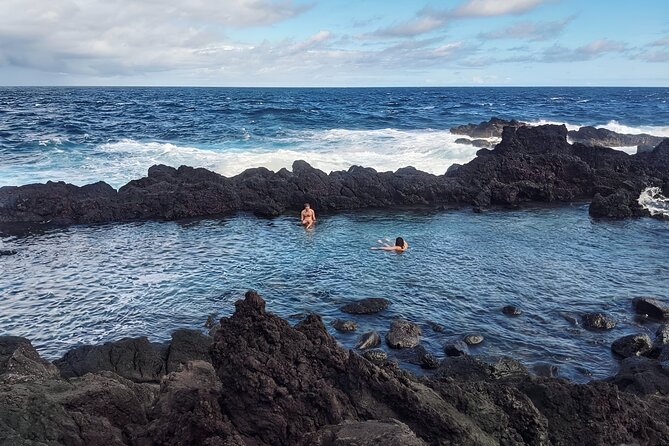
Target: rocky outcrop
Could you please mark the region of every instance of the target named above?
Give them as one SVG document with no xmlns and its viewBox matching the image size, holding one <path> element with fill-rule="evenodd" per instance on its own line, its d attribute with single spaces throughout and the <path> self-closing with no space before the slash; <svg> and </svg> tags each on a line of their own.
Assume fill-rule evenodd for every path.
<svg viewBox="0 0 669 446">
<path fill-rule="evenodd" d="M 527 125 L 528 124 L 514 120 L 506 120 L 494 117 L 488 121 L 477 124 L 468 124 L 454 127 L 450 129 L 450 133 L 458 135 L 465 135 L 474 138 L 484 138 L 501 137 L 503 132 L 504 127 L 513 127 L 515 128 Z"/>
<path fill-rule="evenodd" d="M 600 205 L 593 215 L 636 215 L 630 204 L 648 186 L 665 187 L 669 182 L 669 139 L 648 152 L 634 155 L 607 148 L 567 143 L 567 127 L 552 125 L 532 127 L 513 122 L 500 123 L 496 121 L 481 132 L 501 134 L 501 142 L 493 149 L 481 149 L 474 160 L 440 175 L 433 175 L 408 167 L 392 172 L 378 172 L 374 169 L 354 166 L 347 170 L 327 174 L 302 161 L 293 162 L 292 171 L 284 169 L 274 172 L 261 168 L 249 169 L 235 177 L 227 178 L 207 170 L 183 166 L 177 169 L 161 165 L 150 167 L 147 177 L 129 182 L 117 191 L 103 182 L 79 187 L 60 182 L 0 188 L 0 224 L 33 223 L 69 224 L 152 219 L 166 220 L 219 215 L 245 211 L 267 216 L 298 210 L 307 202 L 320 211 L 368 208 L 395 208 L 399 206 L 472 206 L 477 210 L 496 205 L 515 207 L 527 202 L 564 202 L 580 199 L 589 199 L 599 194 Z M 608 196 L 625 191 L 625 196 L 616 196 L 605 202 Z M 620 211 L 621 203 L 631 209 Z M 605 209 L 609 205 L 616 209 L 610 212 Z"/>
<path fill-rule="evenodd" d="M 613 352 L 621 357 L 626 358 L 646 355 L 652 350 L 652 342 L 649 336 L 645 334 L 634 334 L 625 336 L 614 341 L 611 347 Z"/>
<path fill-rule="evenodd" d="M 120 376 L 135 382 L 159 382 L 166 373 L 177 371 L 190 361 L 199 360 L 212 362 L 208 351 L 213 339 L 196 330 L 181 329 L 174 331 L 170 344 L 159 344 L 151 343 L 146 337 L 134 338 L 127 338 L 97 346 L 85 345 L 69 351 L 61 358 L 54 362 L 63 377 L 73 377 L 82 376 L 88 373 L 95 373 L 106 371 L 114 372 Z"/>
<path fill-rule="evenodd" d="M 33 374 L 30 370 L 8 373 L 6 367 L 0 370 L 0 442 L 19 446 L 42 444 L 136 446 L 166 445 L 253 446 L 322 444 L 327 445 L 474 445 L 627 444 L 660 445 L 669 443 L 669 408 L 659 376 L 653 385 L 659 390 L 651 396 L 642 396 L 651 387 L 627 385 L 635 392 L 621 390 L 628 383 L 645 378 L 629 367 L 619 382 L 595 382 L 579 385 L 563 380 L 531 376 L 521 364 L 507 358 L 482 358 L 466 356 L 446 359 L 432 377 L 417 377 L 388 362 L 373 363 L 336 343 L 318 316 L 310 315 L 295 326 L 266 311 L 264 299 L 252 291 L 237 303 L 234 315 L 222 319 L 209 350 L 211 362 L 193 360 L 161 378 L 160 384 L 148 382 L 137 383 L 106 370 L 66 379 L 40 368 Z M 25 357 L 44 365 L 21 339 L 8 339 L 3 343 L 2 358 Z"/>
<path fill-rule="evenodd" d="M 616 326 L 616 322 L 609 316 L 605 314 L 600 312 L 594 313 L 587 313 L 582 315 L 581 319 L 583 327 L 589 330 L 607 330 L 612 329 Z"/>
<path fill-rule="evenodd" d="M 649 317 L 649 318 L 661 321 L 669 320 L 669 305 L 662 302 L 657 299 L 648 297 L 638 297 L 633 299 L 632 304 L 633 308 L 637 314 Z"/>
<path fill-rule="evenodd" d="M 639 147 L 641 152 L 648 151 L 655 147 L 663 141 L 663 138 L 646 134 L 622 134 L 603 128 L 597 128 L 590 126 L 585 126 L 575 130 L 568 131 L 568 136 L 572 141 L 591 146 L 608 147 L 628 147 L 635 146 Z"/>
</svg>

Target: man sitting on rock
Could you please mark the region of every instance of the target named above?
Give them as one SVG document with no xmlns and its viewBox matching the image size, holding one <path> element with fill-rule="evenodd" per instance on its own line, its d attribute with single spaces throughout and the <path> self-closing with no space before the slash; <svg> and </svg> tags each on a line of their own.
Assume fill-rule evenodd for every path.
<svg viewBox="0 0 669 446">
<path fill-rule="evenodd" d="M 301 212 L 301 221 L 303 226 L 307 229 L 311 229 L 316 221 L 315 211 L 311 208 L 309 203 L 305 203 L 304 208 Z"/>
</svg>

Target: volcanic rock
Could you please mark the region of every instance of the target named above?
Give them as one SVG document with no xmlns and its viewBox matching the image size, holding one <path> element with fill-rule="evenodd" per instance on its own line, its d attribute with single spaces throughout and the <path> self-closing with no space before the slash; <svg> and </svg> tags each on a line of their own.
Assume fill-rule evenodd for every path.
<svg viewBox="0 0 669 446">
<path fill-rule="evenodd" d="M 332 325 L 337 331 L 344 332 L 351 332 L 357 330 L 357 325 L 355 321 L 349 320 L 336 319 L 332 321 Z"/>
<path fill-rule="evenodd" d="M 651 318 L 662 321 L 665 320 L 669 320 L 669 307 L 662 302 L 656 299 L 644 297 L 638 297 L 633 299 L 632 304 L 633 308 L 637 314 L 646 315 Z"/>
<path fill-rule="evenodd" d="M 464 343 L 468 345 L 476 345 L 480 344 L 484 341 L 484 337 L 482 335 L 478 334 L 472 334 L 470 335 L 466 335 L 463 339 Z"/>
<path fill-rule="evenodd" d="M 356 348 L 363 350 L 372 348 L 377 347 L 381 344 L 381 338 L 378 332 L 372 331 L 373 332 L 368 332 L 361 335 L 356 346 Z"/>
<path fill-rule="evenodd" d="M 583 327 L 589 330 L 608 330 L 613 328 L 616 326 L 616 322 L 612 318 L 607 315 L 603 313 L 587 313 L 582 315 L 581 319 Z"/>
<path fill-rule="evenodd" d="M 345 313 L 354 314 L 371 314 L 380 312 L 386 309 L 390 303 L 388 300 L 381 298 L 368 298 L 349 303 L 341 307 L 340 310 Z"/>
<path fill-rule="evenodd" d="M 420 341 L 420 337 L 422 333 L 420 328 L 418 325 L 402 319 L 392 321 L 389 332 L 386 335 L 386 343 L 392 348 L 400 349 L 403 348 L 411 348 L 417 346 Z"/>
<path fill-rule="evenodd" d="M 469 355 L 469 350 L 467 345 L 465 342 L 458 340 L 444 344 L 444 352 L 448 357 L 457 356 Z"/>
<path fill-rule="evenodd" d="M 494 117 L 488 121 L 477 124 L 467 124 L 451 128 L 450 131 L 453 134 L 462 135 L 466 135 L 472 138 L 479 138 L 502 137 L 502 132 L 504 127 L 519 127 L 527 124 L 514 120 L 506 120 Z"/>
<path fill-rule="evenodd" d="M 652 347 L 652 343 L 650 337 L 644 334 L 634 334 L 620 338 L 613 342 L 611 348 L 614 353 L 624 358 L 644 355 L 650 352 Z"/>
<path fill-rule="evenodd" d="M 522 314 L 522 312 L 518 307 L 511 305 L 507 305 L 502 308 L 502 312 L 506 315 L 512 316 L 516 316 Z"/>
<path fill-rule="evenodd" d="M 315 433 L 308 436 L 302 446 L 418 446 L 427 446 L 427 444 L 416 436 L 407 425 L 393 419 L 379 421 L 375 420 L 343 423 L 335 426 L 327 426 Z"/>
</svg>

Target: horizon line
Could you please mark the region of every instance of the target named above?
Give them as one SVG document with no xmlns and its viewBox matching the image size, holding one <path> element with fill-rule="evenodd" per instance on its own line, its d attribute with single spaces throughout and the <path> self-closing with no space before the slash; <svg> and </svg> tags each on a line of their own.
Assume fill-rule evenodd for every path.
<svg viewBox="0 0 669 446">
<path fill-rule="evenodd" d="M 30 85 L 0 85 L 0 88 L 228 88 L 251 89 L 373 89 L 388 89 L 399 88 L 414 89 L 423 88 L 427 89 L 432 88 L 669 88 L 669 85 L 558 85 L 483 85 L 403 85 L 393 86 L 389 85 L 331 86 L 320 85 L 291 86 L 285 85 L 266 86 L 260 85 L 256 86 L 214 85 L 143 85 L 139 84 L 131 85 L 103 85 L 105 84 L 57 85 L 42 84 Z"/>
</svg>

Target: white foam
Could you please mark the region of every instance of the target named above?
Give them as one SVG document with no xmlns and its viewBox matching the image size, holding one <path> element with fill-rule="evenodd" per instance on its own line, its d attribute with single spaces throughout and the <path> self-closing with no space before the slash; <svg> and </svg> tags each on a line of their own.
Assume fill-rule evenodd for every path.
<svg viewBox="0 0 669 446">
<path fill-rule="evenodd" d="M 353 165 L 372 167 L 380 171 L 393 171 L 399 168 L 409 166 L 435 174 L 443 174 L 452 163 L 464 164 L 473 159 L 478 148 L 453 142 L 461 136 L 451 134 L 446 130 L 429 130 L 412 131 L 396 129 L 362 130 L 332 129 L 321 131 L 305 131 L 295 132 L 282 139 L 254 139 L 245 135 L 243 139 L 219 144 L 212 147 L 196 147 L 158 142 L 145 142 L 128 139 L 101 145 L 94 150 L 82 153 L 69 152 L 45 161 L 38 172 L 32 171 L 29 182 L 12 174 L 11 184 L 21 184 L 51 180 L 63 180 L 79 185 L 102 180 L 117 188 L 132 179 L 145 176 L 148 168 L 155 164 L 164 164 L 176 167 L 183 165 L 206 168 L 227 176 L 235 175 L 248 168 L 261 166 L 275 171 L 285 167 L 289 169 L 295 160 L 305 160 L 315 167 L 328 172 L 347 169 Z"/>
<path fill-rule="evenodd" d="M 649 211 L 652 216 L 663 215 L 661 216 L 669 217 L 669 199 L 662 194 L 662 190 L 658 187 L 649 187 L 642 191 L 638 199 L 638 203 L 643 207 Z"/>
</svg>

